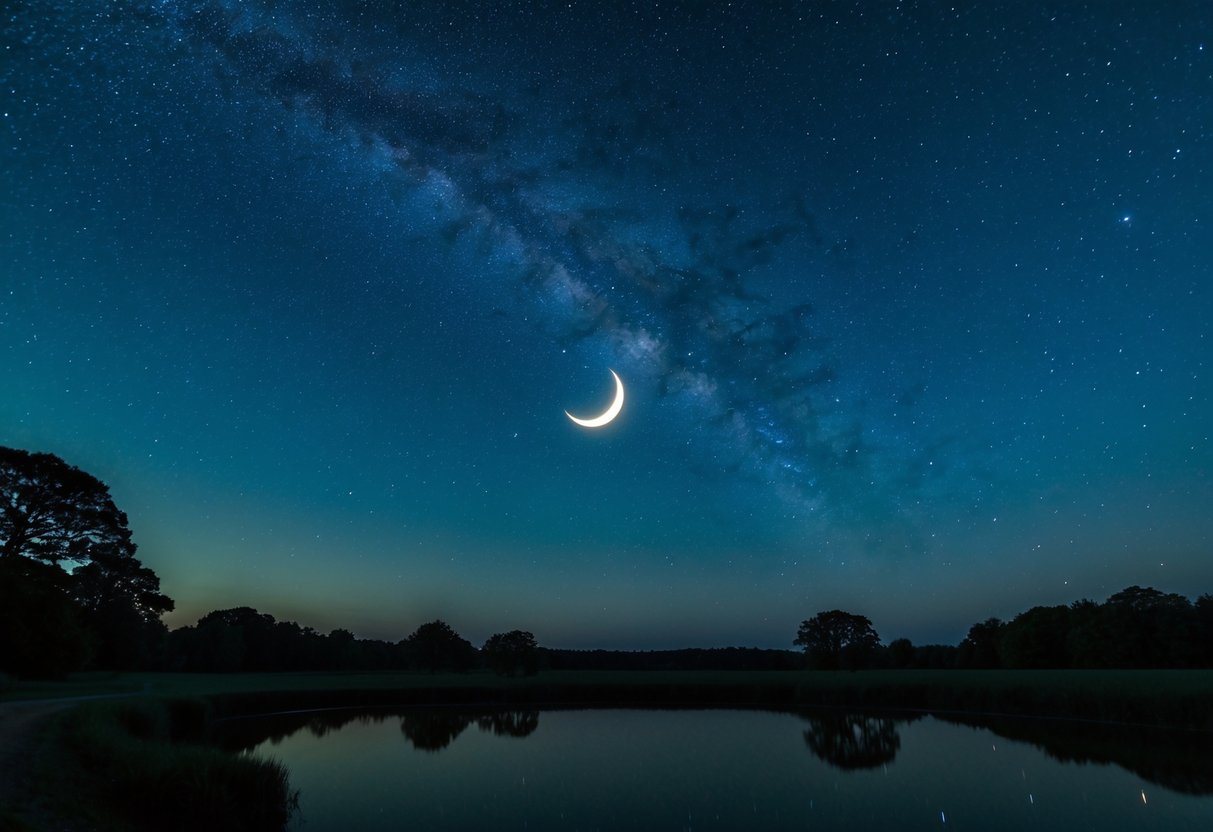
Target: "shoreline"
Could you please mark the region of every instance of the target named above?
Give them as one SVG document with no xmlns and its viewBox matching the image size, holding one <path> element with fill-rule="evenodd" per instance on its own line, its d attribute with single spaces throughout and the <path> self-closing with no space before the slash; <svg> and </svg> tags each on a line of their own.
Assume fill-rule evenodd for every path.
<svg viewBox="0 0 1213 832">
<path fill-rule="evenodd" d="M 240 713 L 331 707 L 422 706 L 440 704 L 587 706 L 832 707 L 856 710 L 897 709 L 1051 718 L 1213 731 L 1213 670 L 966 670 L 862 671 L 545 671 L 530 677 L 504 677 L 485 672 L 436 674 L 409 672 L 174 674 L 168 673 L 82 674 L 62 682 L 13 683 L 0 693 L 0 709 L 21 701 L 125 695 L 207 699 L 218 717 Z"/>
</svg>

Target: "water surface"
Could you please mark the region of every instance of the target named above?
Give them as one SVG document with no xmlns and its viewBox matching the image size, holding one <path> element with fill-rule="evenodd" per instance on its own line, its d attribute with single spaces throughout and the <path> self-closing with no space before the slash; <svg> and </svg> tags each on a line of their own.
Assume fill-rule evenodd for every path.
<svg viewBox="0 0 1213 832">
<path fill-rule="evenodd" d="M 301 799 L 295 828 L 316 832 L 353 829 L 684 830 L 974 829 L 989 830 L 1209 830 L 1213 821 L 1213 753 L 1208 735 L 1016 720 L 974 726 L 929 716 L 885 716 L 829 712 L 793 713 L 735 710 L 584 710 L 469 712 L 434 709 L 401 713 L 334 711 L 232 722 L 226 742 L 286 762 Z"/>
</svg>

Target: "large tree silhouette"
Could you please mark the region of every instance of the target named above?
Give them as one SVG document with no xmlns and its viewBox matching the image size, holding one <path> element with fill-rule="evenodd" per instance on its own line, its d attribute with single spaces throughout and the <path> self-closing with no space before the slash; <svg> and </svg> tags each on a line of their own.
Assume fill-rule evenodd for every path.
<svg viewBox="0 0 1213 832">
<path fill-rule="evenodd" d="M 1102 606 L 1086 600 L 1070 606 L 1070 631 L 1066 641 L 1071 667 L 1184 667 L 1198 664 L 1202 659 L 1203 643 L 1194 606 L 1185 597 L 1147 587 L 1132 586 L 1112 595 Z"/>
<path fill-rule="evenodd" d="M 959 667 L 985 669 L 1001 667 L 999 653 L 999 641 L 1005 625 L 1000 619 L 992 617 L 973 625 L 958 647 L 957 663 Z"/>
<path fill-rule="evenodd" d="M 117 509 L 105 484 L 54 455 L 0 447 L 0 559 L 22 555 L 52 563 L 69 562 L 86 563 L 100 550 L 120 556 L 133 554 L 134 549 L 125 514 Z"/>
<path fill-rule="evenodd" d="M 1067 643 L 1071 629 L 1074 615 L 1069 607 L 1058 605 L 1049 607 L 1037 606 L 1017 615 L 1000 630 L 998 650 L 1002 666 L 1013 669 L 1050 669 L 1071 667 Z"/>
<path fill-rule="evenodd" d="M 802 646 L 815 665 L 822 669 L 856 669 L 865 665 L 880 643 L 880 638 L 867 617 L 838 610 L 825 611 L 801 623 L 794 644 Z"/>
<path fill-rule="evenodd" d="M 83 666 L 93 653 L 93 638 L 86 628 L 82 612 L 74 602 L 70 590 L 71 576 L 57 567 L 26 558 L 14 557 L 0 560 L 0 671 L 27 677 L 58 677 Z"/>
<path fill-rule="evenodd" d="M 539 649 L 532 633 L 525 631 L 513 630 L 508 632 L 495 634 L 486 641 L 481 650 L 481 654 L 488 666 L 500 675 L 535 675 L 538 669 Z"/>
<path fill-rule="evenodd" d="M 159 578 L 136 558 L 126 515 L 115 506 L 107 486 L 95 477 L 67 463 L 55 455 L 0 447 L 0 561 L 10 579 L 24 583 L 23 597 L 52 597 L 56 587 L 73 601 L 77 616 L 95 647 L 95 664 L 111 669 L 133 669 L 151 665 L 164 642 L 165 632 L 159 616 L 173 609 L 173 601 L 160 592 Z M 29 637 L 35 646 L 60 640 L 46 628 L 34 628 Z M 18 567 L 22 560 L 57 567 L 50 571 Z M 61 572 L 65 579 L 53 578 Z"/>
<path fill-rule="evenodd" d="M 463 638 L 447 624 L 439 619 L 420 626 L 400 644 L 411 665 L 416 668 L 433 672 L 440 670 L 464 671 L 472 668 L 477 663 L 477 652 L 470 642 Z"/>
</svg>

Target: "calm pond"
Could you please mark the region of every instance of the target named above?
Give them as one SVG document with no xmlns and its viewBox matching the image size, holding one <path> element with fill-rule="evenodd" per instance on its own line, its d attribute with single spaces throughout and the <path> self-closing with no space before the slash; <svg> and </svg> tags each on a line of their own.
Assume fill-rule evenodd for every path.
<svg viewBox="0 0 1213 832">
<path fill-rule="evenodd" d="M 229 721 L 224 729 L 224 744 L 285 762 L 301 798 L 294 828 L 309 830 L 662 830 L 907 829 L 1208 830 L 1213 827 L 1213 738 L 1208 735 L 1009 719 L 979 722 L 969 717 L 885 716 L 816 711 L 803 713 L 736 710 L 570 710 L 471 712 L 434 709 L 392 713 L 333 710 Z"/>
</svg>

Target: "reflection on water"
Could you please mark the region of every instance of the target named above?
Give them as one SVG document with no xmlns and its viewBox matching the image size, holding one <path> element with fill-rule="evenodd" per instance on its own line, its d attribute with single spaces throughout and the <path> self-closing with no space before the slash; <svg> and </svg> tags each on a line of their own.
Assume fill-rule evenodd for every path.
<svg viewBox="0 0 1213 832">
<path fill-rule="evenodd" d="M 1213 736 L 1202 732 L 1165 730 L 1128 725 L 1112 725 L 1072 720 L 1037 720 L 1009 717 L 992 718 L 951 715 L 937 718 L 954 725 L 987 731 L 999 737 L 1030 743 L 1056 761 L 1081 764 L 1113 764 L 1132 772 L 1151 784 L 1194 795 L 1213 795 Z M 805 744 L 819 759 L 843 771 L 877 768 L 894 761 L 901 744 L 898 726 L 924 718 L 920 715 L 893 717 L 834 712 L 804 714 L 810 727 L 804 730 Z"/>
<path fill-rule="evenodd" d="M 814 711 L 801 713 L 715 710 L 557 710 L 540 712 L 529 710 L 471 712 L 436 708 L 396 712 L 335 710 L 230 721 L 222 737 L 225 745 L 278 758 L 289 766 L 293 785 L 300 790 L 300 829 L 490 828 L 565 829 L 667 828 L 671 829 L 938 828 L 942 825 L 984 829 L 1208 829 L 1213 812 L 1213 748 L 1209 735 L 1074 723 Z"/>
<path fill-rule="evenodd" d="M 402 716 L 400 728 L 402 733 L 418 750 L 434 752 L 444 749 L 473 722 L 470 716 L 455 713 L 430 711 Z"/>
<path fill-rule="evenodd" d="M 804 731 L 804 739 L 810 750 L 820 759 L 842 770 L 852 770 L 876 768 L 893 761 L 901 744 L 900 736 L 896 727 L 897 719 L 835 712 L 804 716 L 811 726 Z"/>
<path fill-rule="evenodd" d="M 1053 759 L 1063 762 L 1082 764 L 1114 764 L 1138 775 L 1145 781 L 1184 793 L 1196 795 L 1213 795 L 1213 736 L 1206 732 L 1169 731 L 1139 726 L 1123 725 L 1112 726 L 1068 720 L 1042 722 L 1004 717 L 990 719 L 949 716 L 947 722 L 988 731 L 1005 738 L 1031 743 Z"/>
<path fill-rule="evenodd" d="M 416 749 L 428 751 L 438 751 L 446 747 L 474 722 L 480 730 L 503 736 L 526 737 L 538 728 L 539 716 L 538 711 L 519 711 L 497 712 L 477 715 L 439 710 L 427 710 L 403 714 L 401 718 L 401 731 Z"/>
<path fill-rule="evenodd" d="M 525 737 L 531 735 L 539 726 L 539 713 L 535 711 L 504 711 L 478 717 L 477 722 L 479 728 L 484 731 L 489 731 L 500 736 Z"/>
<path fill-rule="evenodd" d="M 305 732 L 316 739 L 355 723 L 363 726 L 399 721 L 400 732 L 416 750 L 436 753 L 447 747 L 473 723 L 482 731 L 499 736 L 526 737 L 538 728 L 539 712 L 532 710 L 471 712 L 447 709 L 411 709 L 401 712 L 380 709 L 372 711 L 348 708 L 336 708 L 325 710 L 288 712 L 228 721 L 224 725 L 217 739 L 221 746 L 234 751 L 250 750 L 266 743 L 276 745 L 296 733 Z"/>
</svg>

